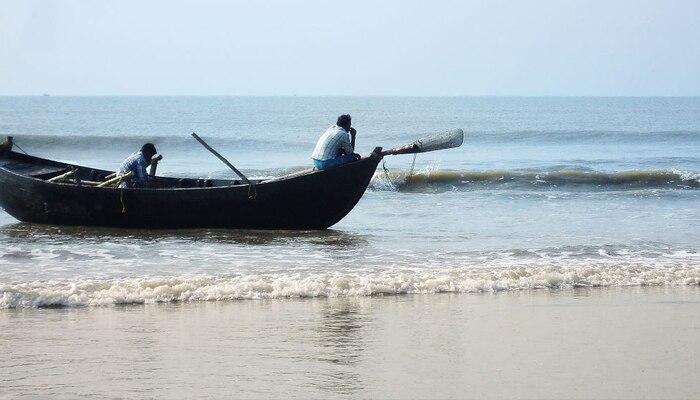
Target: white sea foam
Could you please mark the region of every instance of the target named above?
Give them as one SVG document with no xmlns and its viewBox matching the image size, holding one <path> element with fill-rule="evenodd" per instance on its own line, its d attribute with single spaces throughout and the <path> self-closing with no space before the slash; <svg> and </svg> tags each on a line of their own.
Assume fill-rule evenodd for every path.
<svg viewBox="0 0 700 400">
<path fill-rule="evenodd" d="M 369 187 L 370 190 L 383 191 L 397 191 L 398 187 L 397 185 L 405 183 L 405 176 L 399 176 L 398 174 L 387 172 L 383 170 L 378 169 L 375 173 L 370 182 Z"/>
<path fill-rule="evenodd" d="M 97 306 L 123 304 L 261 299 L 367 296 L 409 294 L 470 293 L 541 289 L 568 289 L 578 287 L 659 286 L 700 285 L 700 267 L 693 265 L 679 265 L 667 267 L 636 265 L 600 265 L 554 266 L 516 266 L 500 269 L 484 269 L 472 268 L 431 270 L 427 269 L 354 273 L 292 273 L 225 275 L 195 275 L 123 279 L 79 279 L 72 281 L 38 281 L 8 284 L 0 287 L 0 308 L 60 306 Z"/>
<path fill-rule="evenodd" d="M 684 181 L 690 182 L 694 181 L 696 182 L 700 182 L 700 173 L 696 171 L 691 171 L 675 169 L 671 169 L 671 172 L 676 174 Z"/>
</svg>

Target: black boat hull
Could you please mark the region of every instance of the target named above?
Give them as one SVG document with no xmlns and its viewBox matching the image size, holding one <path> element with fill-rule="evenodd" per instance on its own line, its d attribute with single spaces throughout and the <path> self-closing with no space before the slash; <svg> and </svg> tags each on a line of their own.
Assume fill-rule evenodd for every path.
<svg viewBox="0 0 700 400">
<path fill-rule="evenodd" d="M 70 183 L 54 183 L 21 172 L 31 166 L 47 166 L 55 169 L 72 167 L 65 164 L 6 151 L 0 158 L 0 206 L 19 221 L 45 224 L 143 228 L 224 228 L 247 229 L 326 229 L 339 221 L 351 211 L 363 195 L 381 158 L 369 157 L 333 169 L 301 173 L 285 178 L 262 180 L 251 186 L 232 181 L 227 185 L 217 184 L 212 187 L 175 187 L 152 189 L 129 188 L 125 189 L 100 187 Z M 103 175 L 109 172 L 79 167 L 80 174 Z M 159 178 L 163 181 L 178 181 L 174 178 Z"/>
</svg>

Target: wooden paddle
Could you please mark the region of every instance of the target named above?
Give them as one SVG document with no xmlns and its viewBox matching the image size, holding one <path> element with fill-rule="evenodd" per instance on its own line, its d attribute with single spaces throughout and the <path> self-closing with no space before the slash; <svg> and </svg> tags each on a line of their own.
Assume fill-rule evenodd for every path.
<svg viewBox="0 0 700 400">
<path fill-rule="evenodd" d="M 452 148 L 461 146 L 463 142 L 464 134 L 462 129 L 452 129 L 452 130 L 431 135 L 422 139 L 417 140 L 412 143 L 402 146 L 381 152 L 382 156 L 388 155 L 409 154 L 420 153 Z"/>
<path fill-rule="evenodd" d="M 245 176 L 220 154 L 210 146 L 201 138 L 197 134 L 193 132 L 192 135 L 198 142 L 218 158 L 231 169 L 248 185 L 252 185 L 249 179 Z"/>
<path fill-rule="evenodd" d="M 107 180 L 97 185 L 99 187 L 105 187 L 115 183 L 120 183 L 124 180 L 131 177 L 134 173 L 130 171 L 125 174 L 121 175 L 118 175 L 113 178 Z"/>
<path fill-rule="evenodd" d="M 67 172 L 49 179 L 47 179 L 47 183 L 48 182 L 54 183 L 62 180 L 65 179 L 70 176 L 75 174 L 77 172 L 77 168 L 71 168 L 71 170 Z"/>
</svg>

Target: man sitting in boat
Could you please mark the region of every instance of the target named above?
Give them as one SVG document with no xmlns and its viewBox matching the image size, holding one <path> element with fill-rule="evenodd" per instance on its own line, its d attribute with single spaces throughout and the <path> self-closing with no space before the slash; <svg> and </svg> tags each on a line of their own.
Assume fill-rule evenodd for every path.
<svg viewBox="0 0 700 400">
<path fill-rule="evenodd" d="M 321 170 L 337 166 L 359 159 L 359 155 L 354 153 L 356 130 L 351 127 L 351 115 L 344 114 L 338 117 L 336 125 L 332 126 L 326 130 L 319 140 L 312 155 L 313 162 L 316 169 Z"/>
<path fill-rule="evenodd" d="M 150 143 L 146 143 L 141 147 L 140 151 L 134 153 L 124 160 L 119 169 L 119 175 L 122 175 L 132 171 L 131 182 L 131 187 L 147 187 L 152 178 L 147 172 L 146 168 L 151 162 L 153 156 L 157 154 L 155 146 Z M 120 185 L 121 188 L 129 187 L 128 183 L 123 181 Z"/>
<path fill-rule="evenodd" d="M 2 153 L 8 151 L 8 152 L 12 150 L 13 145 L 12 140 L 13 138 L 8 136 L 6 140 L 1 143 L 0 144 L 0 153 Z"/>
</svg>

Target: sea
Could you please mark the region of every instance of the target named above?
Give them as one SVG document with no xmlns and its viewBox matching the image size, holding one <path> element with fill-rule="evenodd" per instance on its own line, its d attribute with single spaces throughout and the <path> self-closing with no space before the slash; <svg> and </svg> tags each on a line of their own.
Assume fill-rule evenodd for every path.
<svg viewBox="0 0 700 400">
<path fill-rule="evenodd" d="M 342 114 L 349 113 L 358 132 L 356 152 L 367 156 L 377 145 L 388 149 L 458 127 L 466 133 L 462 147 L 426 153 L 384 157 L 360 203 L 341 221 L 325 231 L 111 229 L 22 223 L 0 210 L 0 398 L 700 398 L 697 372 L 700 301 L 700 97 L 80 97 L 0 97 L 0 140 L 12 135 L 18 152 L 115 171 L 125 157 L 150 141 L 164 157 L 158 167 L 158 175 L 235 179 L 235 174 L 190 136 L 194 131 L 249 177 L 273 177 L 310 168 L 315 141 Z"/>
</svg>

